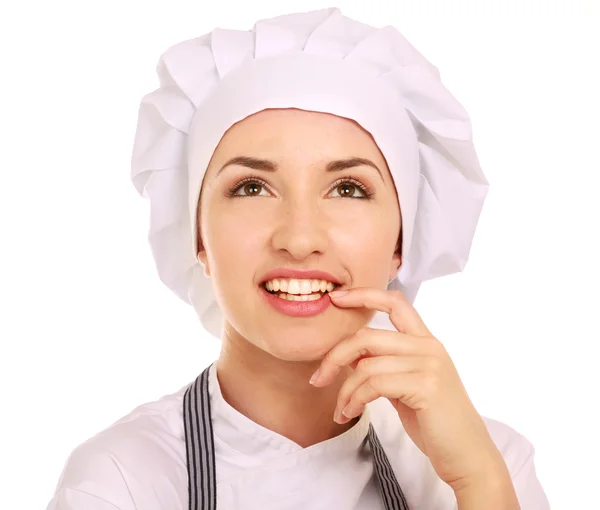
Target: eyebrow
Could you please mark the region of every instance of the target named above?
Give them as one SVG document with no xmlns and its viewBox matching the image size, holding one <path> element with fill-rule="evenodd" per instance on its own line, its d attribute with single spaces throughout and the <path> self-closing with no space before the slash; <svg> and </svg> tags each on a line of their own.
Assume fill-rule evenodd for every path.
<svg viewBox="0 0 600 510">
<path fill-rule="evenodd" d="M 237 156 L 226 162 L 217 172 L 217 176 L 227 167 L 231 165 L 237 165 L 242 166 L 256 170 L 271 172 L 277 171 L 277 165 L 273 162 L 269 160 L 245 156 Z M 357 157 L 353 157 L 347 159 L 335 160 L 328 163 L 324 169 L 328 172 L 335 172 L 359 166 L 369 166 L 376 169 L 383 181 L 383 176 L 379 168 L 369 159 Z"/>
</svg>

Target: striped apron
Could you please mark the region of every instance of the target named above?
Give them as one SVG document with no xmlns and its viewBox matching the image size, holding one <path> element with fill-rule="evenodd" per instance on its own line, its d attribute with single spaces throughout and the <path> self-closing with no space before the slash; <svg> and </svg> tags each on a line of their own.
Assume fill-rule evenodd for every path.
<svg viewBox="0 0 600 510">
<path fill-rule="evenodd" d="M 217 506 L 216 468 L 208 380 L 210 365 L 186 390 L 184 396 L 183 411 L 187 461 L 189 504 L 188 510 L 216 510 Z M 380 491 L 386 510 L 409 510 L 407 503 L 386 455 L 371 423 L 367 435 L 373 455 L 374 467 Z"/>
</svg>

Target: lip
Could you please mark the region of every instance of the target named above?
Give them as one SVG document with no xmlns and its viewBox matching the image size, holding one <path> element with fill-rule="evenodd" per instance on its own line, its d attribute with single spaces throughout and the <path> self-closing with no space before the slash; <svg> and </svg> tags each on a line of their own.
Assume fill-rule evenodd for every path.
<svg viewBox="0 0 600 510">
<path fill-rule="evenodd" d="M 326 311 L 331 304 L 331 299 L 326 292 L 320 299 L 312 301 L 290 301 L 282 299 L 270 293 L 261 285 L 259 291 L 268 304 L 277 311 L 283 314 L 293 317 L 313 317 Z"/>
<path fill-rule="evenodd" d="M 279 267 L 271 270 L 264 274 L 260 281 L 261 285 L 270 280 L 277 278 L 317 279 L 331 282 L 337 285 L 342 285 L 341 280 L 328 272 L 320 270 L 298 269 Z"/>
</svg>

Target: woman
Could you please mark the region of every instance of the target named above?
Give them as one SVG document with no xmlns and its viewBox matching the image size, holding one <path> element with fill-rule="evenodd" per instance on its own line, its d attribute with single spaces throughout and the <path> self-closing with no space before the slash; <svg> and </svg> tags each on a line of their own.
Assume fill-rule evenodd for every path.
<svg viewBox="0 0 600 510">
<path fill-rule="evenodd" d="M 133 157 L 133 182 L 152 201 L 150 240 L 161 279 L 180 297 L 194 306 L 205 328 L 223 341 L 219 359 L 182 390 L 140 407 L 72 452 L 49 508 L 58 510 L 230 508 L 251 509 L 545 509 L 549 506 L 535 473 L 532 444 L 511 427 L 478 415 L 443 344 L 433 336 L 412 305 L 421 281 L 463 270 L 488 186 L 473 149 L 468 115 L 442 85 L 437 72 L 394 28 L 376 29 L 344 17 L 337 8 L 263 19 L 249 32 L 219 30 L 168 49 L 159 63 L 160 88 L 143 99 Z"/>
</svg>

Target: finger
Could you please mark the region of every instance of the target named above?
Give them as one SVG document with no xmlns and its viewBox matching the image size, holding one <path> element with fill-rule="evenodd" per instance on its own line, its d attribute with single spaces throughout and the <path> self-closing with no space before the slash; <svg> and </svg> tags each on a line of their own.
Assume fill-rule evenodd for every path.
<svg viewBox="0 0 600 510">
<path fill-rule="evenodd" d="M 343 307 L 364 307 L 384 312 L 389 314 L 391 322 L 398 331 L 417 336 L 430 336 L 431 333 L 414 307 L 402 292 L 398 290 L 386 290 L 366 287 L 348 289 L 345 294 L 333 292 L 328 294 L 336 306 Z"/>
<path fill-rule="evenodd" d="M 394 331 L 376 329 L 367 327 L 359 330 L 354 334 L 335 345 L 326 355 L 317 371 L 311 380 L 312 384 L 319 387 L 329 384 L 339 373 L 343 367 L 348 366 L 361 358 L 366 358 L 376 356 L 411 356 L 432 354 L 430 342 Z"/>
<path fill-rule="evenodd" d="M 398 399 L 410 408 L 415 410 L 419 409 L 422 404 L 423 398 L 419 392 L 423 382 L 423 376 L 419 373 L 398 373 L 394 374 L 384 374 L 372 376 L 363 384 L 355 390 L 348 405 L 341 412 L 342 423 L 346 423 L 363 412 L 366 405 L 371 402 L 381 397 L 392 399 Z"/>
<path fill-rule="evenodd" d="M 350 403 L 352 396 L 356 390 L 366 382 L 370 377 L 387 374 L 419 372 L 427 369 L 427 358 L 418 356 L 407 356 L 403 357 L 393 356 L 381 356 L 377 357 L 362 359 L 358 364 L 355 371 L 346 379 L 339 392 L 337 401 L 336 410 L 340 412 Z"/>
</svg>

